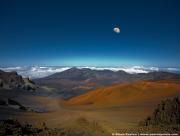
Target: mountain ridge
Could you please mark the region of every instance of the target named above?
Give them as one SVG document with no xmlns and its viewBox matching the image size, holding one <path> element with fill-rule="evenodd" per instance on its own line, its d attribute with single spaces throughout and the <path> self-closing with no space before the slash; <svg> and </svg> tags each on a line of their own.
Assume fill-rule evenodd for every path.
<svg viewBox="0 0 180 136">
<path fill-rule="evenodd" d="M 178 74 L 171 73 L 165 72 L 155 72 L 145 73 L 133 74 L 125 73 L 127 72 L 121 70 L 116 72 L 108 70 L 93 70 L 86 68 L 79 69 L 74 67 L 65 71 L 53 74 L 53 75 L 43 78 L 32 80 L 35 82 L 40 85 L 43 85 L 52 87 L 57 89 L 60 94 L 62 94 L 65 99 L 80 95 L 89 91 L 94 90 L 101 87 L 112 86 L 110 85 L 121 83 L 131 83 L 139 81 L 151 81 L 170 80 L 179 82 L 180 80 L 180 75 Z"/>
<path fill-rule="evenodd" d="M 140 82 L 130 83 L 118 84 L 94 90 L 86 93 L 79 96 L 74 97 L 66 101 L 64 101 L 64 105 L 67 106 L 86 106 L 86 107 L 90 106 L 101 107 L 101 108 L 106 107 L 123 106 L 138 105 L 144 105 L 148 104 L 157 103 L 160 99 L 164 98 L 168 98 L 174 96 L 178 96 L 180 93 L 180 84 L 175 82 L 169 81 L 159 81 L 155 82 L 149 81 L 138 81 Z"/>
</svg>

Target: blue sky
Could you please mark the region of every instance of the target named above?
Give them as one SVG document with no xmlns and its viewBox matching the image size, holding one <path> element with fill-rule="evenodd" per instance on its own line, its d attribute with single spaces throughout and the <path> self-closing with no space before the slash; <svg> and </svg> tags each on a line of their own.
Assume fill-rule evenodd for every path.
<svg viewBox="0 0 180 136">
<path fill-rule="evenodd" d="M 71 0 L 62 1 L 56 0 L 25 0 L 9 0 L 5 1 L 0 1 L 0 66 L 17 65 L 27 66 L 30 65 L 39 65 L 84 66 L 130 66 L 137 65 L 160 66 L 171 66 L 175 67 L 180 66 L 180 26 L 179 28 L 180 20 L 180 2 L 177 0 L 113 0 L 106 1 L 98 0 L 77 1 Z M 121 28 L 121 34 L 116 34 L 112 29 L 117 26 Z"/>
</svg>

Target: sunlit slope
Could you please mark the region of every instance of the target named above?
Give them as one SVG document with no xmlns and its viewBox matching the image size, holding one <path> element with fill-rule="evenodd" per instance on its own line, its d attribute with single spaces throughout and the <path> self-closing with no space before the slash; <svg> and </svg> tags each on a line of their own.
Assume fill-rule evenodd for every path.
<svg viewBox="0 0 180 136">
<path fill-rule="evenodd" d="M 129 84 L 120 84 L 114 85 L 110 87 L 103 88 L 92 91 L 80 96 L 72 98 L 69 100 L 64 102 L 64 105 L 69 106 L 78 106 L 82 105 L 91 106 L 99 106 L 103 107 L 110 106 L 117 106 L 138 105 L 146 105 L 154 103 L 164 98 L 175 96 L 180 94 L 180 83 L 176 82 L 168 81 L 160 81 L 156 82 L 144 81 L 140 81 L 142 82 L 138 82 Z"/>
</svg>

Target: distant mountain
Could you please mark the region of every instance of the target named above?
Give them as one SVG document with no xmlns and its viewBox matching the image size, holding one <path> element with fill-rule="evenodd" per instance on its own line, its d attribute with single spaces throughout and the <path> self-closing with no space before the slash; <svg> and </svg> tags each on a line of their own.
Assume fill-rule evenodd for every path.
<svg viewBox="0 0 180 136">
<path fill-rule="evenodd" d="M 95 90 L 79 96 L 71 98 L 71 99 L 65 101 L 63 105 L 70 106 L 86 106 L 86 107 L 90 106 L 102 108 L 105 107 L 134 106 L 138 106 L 136 105 L 143 106 L 152 105 L 158 103 L 161 99 L 166 98 L 172 97 L 180 95 L 180 84 L 176 82 L 168 81 L 158 81 L 154 82 L 150 81 L 138 81 L 140 82 L 130 83 L 126 83 L 113 85 L 109 87 L 106 87 Z"/>
<path fill-rule="evenodd" d="M 53 75 L 43 78 L 33 80 L 37 83 L 37 84 L 49 86 L 57 89 L 60 94 L 65 98 L 68 98 L 82 94 L 91 90 L 98 89 L 96 88 L 108 86 L 115 84 L 122 83 L 130 83 L 140 81 L 153 81 L 168 80 L 180 82 L 180 75 L 178 74 L 171 73 L 165 72 L 153 72 L 147 73 L 131 74 L 127 73 L 124 71 L 120 70 L 115 72 L 116 71 L 106 70 L 93 70 L 88 68 L 84 68 L 80 69 L 74 67 L 65 71 L 53 74 Z"/>
</svg>

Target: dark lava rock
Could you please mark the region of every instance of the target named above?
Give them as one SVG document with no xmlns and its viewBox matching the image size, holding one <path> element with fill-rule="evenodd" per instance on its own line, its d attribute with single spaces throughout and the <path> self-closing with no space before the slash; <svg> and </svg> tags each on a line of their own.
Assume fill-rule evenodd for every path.
<svg viewBox="0 0 180 136">
<path fill-rule="evenodd" d="M 168 99 L 161 102 L 154 111 L 152 115 L 148 117 L 143 121 L 139 124 L 147 126 L 154 125 L 152 126 L 157 125 L 179 125 L 180 123 L 180 99 L 177 97 L 176 97 L 172 99 Z"/>
</svg>

